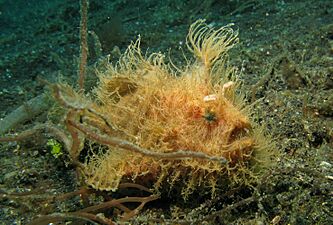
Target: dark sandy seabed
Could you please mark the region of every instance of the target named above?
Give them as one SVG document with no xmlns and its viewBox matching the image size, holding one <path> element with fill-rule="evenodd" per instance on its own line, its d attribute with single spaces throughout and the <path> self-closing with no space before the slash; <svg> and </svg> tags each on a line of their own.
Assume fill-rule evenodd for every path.
<svg viewBox="0 0 333 225">
<path fill-rule="evenodd" d="M 199 219 L 206 216 L 206 224 L 333 224 L 333 0 L 309 0 L 305 1 L 281 0 L 251 0 L 247 1 L 227 0 L 193 0 L 185 1 L 119 0 L 111 1 L 90 1 L 89 16 L 89 29 L 99 36 L 103 49 L 102 55 L 111 54 L 111 62 L 115 60 L 140 33 L 143 51 L 156 52 L 161 51 L 171 55 L 175 62 L 181 64 L 183 60 L 179 48 L 186 49 L 185 40 L 189 25 L 197 19 L 205 18 L 208 24 L 217 27 L 231 23 L 239 30 L 240 43 L 230 53 L 231 63 L 241 70 L 240 78 L 243 83 L 242 91 L 247 94 L 248 101 L 259 99 L 253 113 L 259 123 L 266 123 L 282 155 L 276 159 L 277 163 L 253 188 L 242 187 L 223 192 L 213 199 L 198 199 L 194 196 L 186 203 L 177 195 L 166 197 L 148 205 L 129 224 L 158 224 L 169 223 L 202 224 Z M 79 2 L 70 0 L 36 1 L 8 1 L 0 0 L 0 119 L 16 108 L 44 91 L 45 85 L 38 78 L 54 81 L 60 76 L 69 82 L 75 82 L 79 50 Z M 47 147 L 45 139 L 37 137 L 21 143 L 0 143 L 0 224 L 26 224 L 38 215 L 79 210 L 82 205 L 78 197 L 47 205 L 37 197 L 43 198 L 77 190 L 74 169 L 66 164 L 65 157 L 55 158 Z M 45 121 L 47 116 L 43 114 L 17 127 L 15 132 L 31 127 L 35 123 Z M 101 55 L 93 49 L 91 37 L 89 63 L 92 68 Z M 103 200 L 97 196 L 90 196 L 91 205 Z M 7 193 L 23 193 L 11 195 Z M 75 222 L 71 224 L 86 224 Z"/>
</svg>

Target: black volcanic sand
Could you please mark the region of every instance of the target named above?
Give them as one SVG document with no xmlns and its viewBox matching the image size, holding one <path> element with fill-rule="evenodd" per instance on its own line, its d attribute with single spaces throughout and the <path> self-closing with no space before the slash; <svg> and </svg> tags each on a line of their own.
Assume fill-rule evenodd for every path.
<svg viewBox="0 0 333 225">
<path fill-rule="evenodd" d="M 115 62 L 128 45 L 141 34 L 142 50 L 152 52 L 163 52 L 170 56 L 177 65 L 185 65 L 181 48 L 188 57 L 185 40 L 189 25 L 197 19 L 204 17 L 211 26 L 218 27 L 231 23 L 239 30 L 240 44 L 230 52 L 230 61 L 241 71 L 239 78 L 243 84 L 241 91 L 246 93 L 249 104 L 257 100 L 253 113 L 258 123 L 266 124 L 282 155 L 276 159 L 277 163 L 253 188 L 242 187 L 221 191 L 214 199 L 194 196 L 188 202 L 184 202 L 178 193 L 170 191 L 169 195 L 148 205 L 133 219 L 132 224 L 161 224 L 163 220 L 170 224 L 251 224 L 333 224 L 333 48 L 333 2 L 329 0 L 294 1 L 290 0 L 260 0 L 240 1 L 234 0 L 182 1 L 169 0 L 163 1 L 141 0 L 125 1 L 117 0 L 112 1 L 91 1 L 89 11 L 89 29 L 98 35 L 104 52 L 97 51 L 91 34 L 89 38 L 89 80 L 87 90 L 94 86 L 95 75 L 93 68 L 100 59 L 110 54 L 110 60 Z M 41 79 L 55 81 L 60 78 L 76 85 L 79 49 L 79 25 L 80 17 L 78 1 L 67 0 L 39 1 L 0 1 L 0 118 L 44 91 L 45 84 Z M 0 224 L 26 224 L 41 214 L 74 211 L 84 206 L 78 197 L 49 204 L 44 200 L 78 189 L 75 173 L 65 154 L 57 158 L 52 155 L 44 137 L 37 136 L 23 142 L 0 143 Z M 16 132 L 48 120 L 45 113 L 17 127 Z M 103 195 L 90 195 L 90 205 L 103 201 Z M 117 212 L 108 211 L 106 215 Z"/>
</svg>

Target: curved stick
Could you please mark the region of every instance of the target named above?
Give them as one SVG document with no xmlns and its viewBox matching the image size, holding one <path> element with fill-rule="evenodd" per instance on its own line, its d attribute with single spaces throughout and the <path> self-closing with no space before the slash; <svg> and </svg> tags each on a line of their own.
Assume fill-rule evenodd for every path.
<svg viewBox="0 0 333 225">
<path fill-rule="evenodd" d="M 217 161 L 223 164 L 228 163 L 228 160 L 221 156 L 219 157 L 214 156 L 210 156 L 201 152 L 187 151 L 181 150 L 174 152 L 170 152 L 166 153 L 162 152 L 157 152 L 142 148 L 137 145 L 128 141 L 124 140 L 114 137 L 112 137 L 97 133 L 86 126 L 80 123 L 78 123 L 73 120 L 69 119 L 67 121 L 69 125 L 74 127 L 78 130 L 82 132 L 86 137 L 95 141 L 101 144 L 118 147 L 123 149 L 144 155 L 150 157 L 154 157 L 164 159 L 175 160 L 191 158 L 203 159 L 208 160 Z"/>
</svg>

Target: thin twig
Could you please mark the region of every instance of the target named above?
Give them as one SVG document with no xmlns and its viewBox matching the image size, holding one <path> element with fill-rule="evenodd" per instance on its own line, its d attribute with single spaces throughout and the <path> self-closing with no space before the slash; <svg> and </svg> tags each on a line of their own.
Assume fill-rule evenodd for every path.
<svg viewBox="0 0 333 225">
<path fill-rule="evenodd" d="M 39 124 L 35 126 L 16 135 L 9 135 L 2 137 L 0 137 L 0 142 L 6 142 L 21 141 L 29 138 L 30 137 L 40 133 L 45 130 L 49 135 L 53 136 L 64 144 L 65 149 L 66 149 L 69 153 L 71 148 L 72 144 L 71 140 L 67 137 L 66 133 L 57 127 L 52 124 L 48 123 L 44 123 L 46 124 Z"/>
<path fill-rule="evenodd" d="M 99 134 L 92 130 L 88 128 L 88 127 L 73 120 L 67 120 L 68 124 L 74 127 L 83 133 L 86 137 L 95 141 L 102 144 L 109 146 L 113 146 L 125 149 L 126 150 L 141 154 L 149 157 L 153 157 L 162 159 L 175 160 L 185 159 L 192 158 L 202 159 L 221 162 L 219 163 L 223 164 L 227 164 L 228 160 L 221 156 L 217 157 L 218 156 L 211 156 L 201 152 L 178 150 L 179 151 L 164 153 L 166 152 L 158 152 L 139 147 L 139 146 L 131 142 L 114 137 L 107 136 L 102 134 Z"/>
<path fill-rule="evenodd" d="M 78 211 L 79 212 L 95 212 L 104 209 L 117 206 L 119 204 L 127 203 L 131 202 L 146 203 L 155 200 L 159 198 L 159 196 L 155 195 L 150 195 L 152 196 L 144 197 L 128 197 L 117 199 L 112 200 L 107 202 L 101 203 L 97 205 L 88 207 Z"/>
<path fill-rule="evenodd" d="M 153 193 L 152 191 L 142 185 L 133 183 L 122 183 L 120 184 L 119 184 L 118 188 L 136 188 L 140 190 L 145 191 L 149 193 Z"/>
<path fill-rule="evenodd" d="M 200 220 L 201 222 L 206 221 L 212 221 L 218 216 L 224 216 L 222 215 L 230 211 L 244 205 L 247 205 L 255 201 L 256 199 L 256 198 L 252 196 L 250 197 L 249 197 L 233 204 L 229 205 L 222 209 L 212 213 Z M 199 222 L 198 220 L 197 222 Z"/>
<path fill-rule="evenodd" d="M 90 215 L 88 216 L 85 214 L 80 214 L 62 213 L 52 213 L 54 214 L 40 216 L 40 217 L 31 221 L 28 225 L 46 225 L 48 224 L 61 222 L 65 220 L 72 219 L 81 220 L 89 222 L 93 224 L 94 225 L 98 225 L 100 221 L 94 222 L 96 221 L 92 220 Z M 106 223 L 103 224 L 110 225 L 110 223 L 106 224 Z"/>
<path fill-rule="evenodd" d="M 80 5 L 81 9 L 80 13 L 81 15 L 80 28 L 80 61 L 78 75 L 79 76 L 78 81 L 79 87 L 82 92 L 84 89 L 84 82 L 86 74 L 86 68 L 88 52 L 87 36 L 88 36 L 87 22 L 88 18 L 87 16 L 88 8 L 88 0 L 81 0 Z"/>
</svg>

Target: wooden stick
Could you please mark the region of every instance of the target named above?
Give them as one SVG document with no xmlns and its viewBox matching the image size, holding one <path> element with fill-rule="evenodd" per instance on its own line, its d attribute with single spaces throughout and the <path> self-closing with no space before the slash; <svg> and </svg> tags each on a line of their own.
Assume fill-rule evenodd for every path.
<svg viewBox="0 0 333 225">
<path fill-rule="evenodd" d="M 88 0 L 81 0 L 80 5 L 81 9 L 80 13 L 81 15 L 80 28 L 80 61 L 78 75 L 78 86 L 79 84 L 80 91 L 84 91 L 84 82 L 86 74 L 86 68 L 88 53 L 87 34 L 88 36 L 87 24 L 88 16 L 87 18 L 88 6 Z"/>
</svg>

